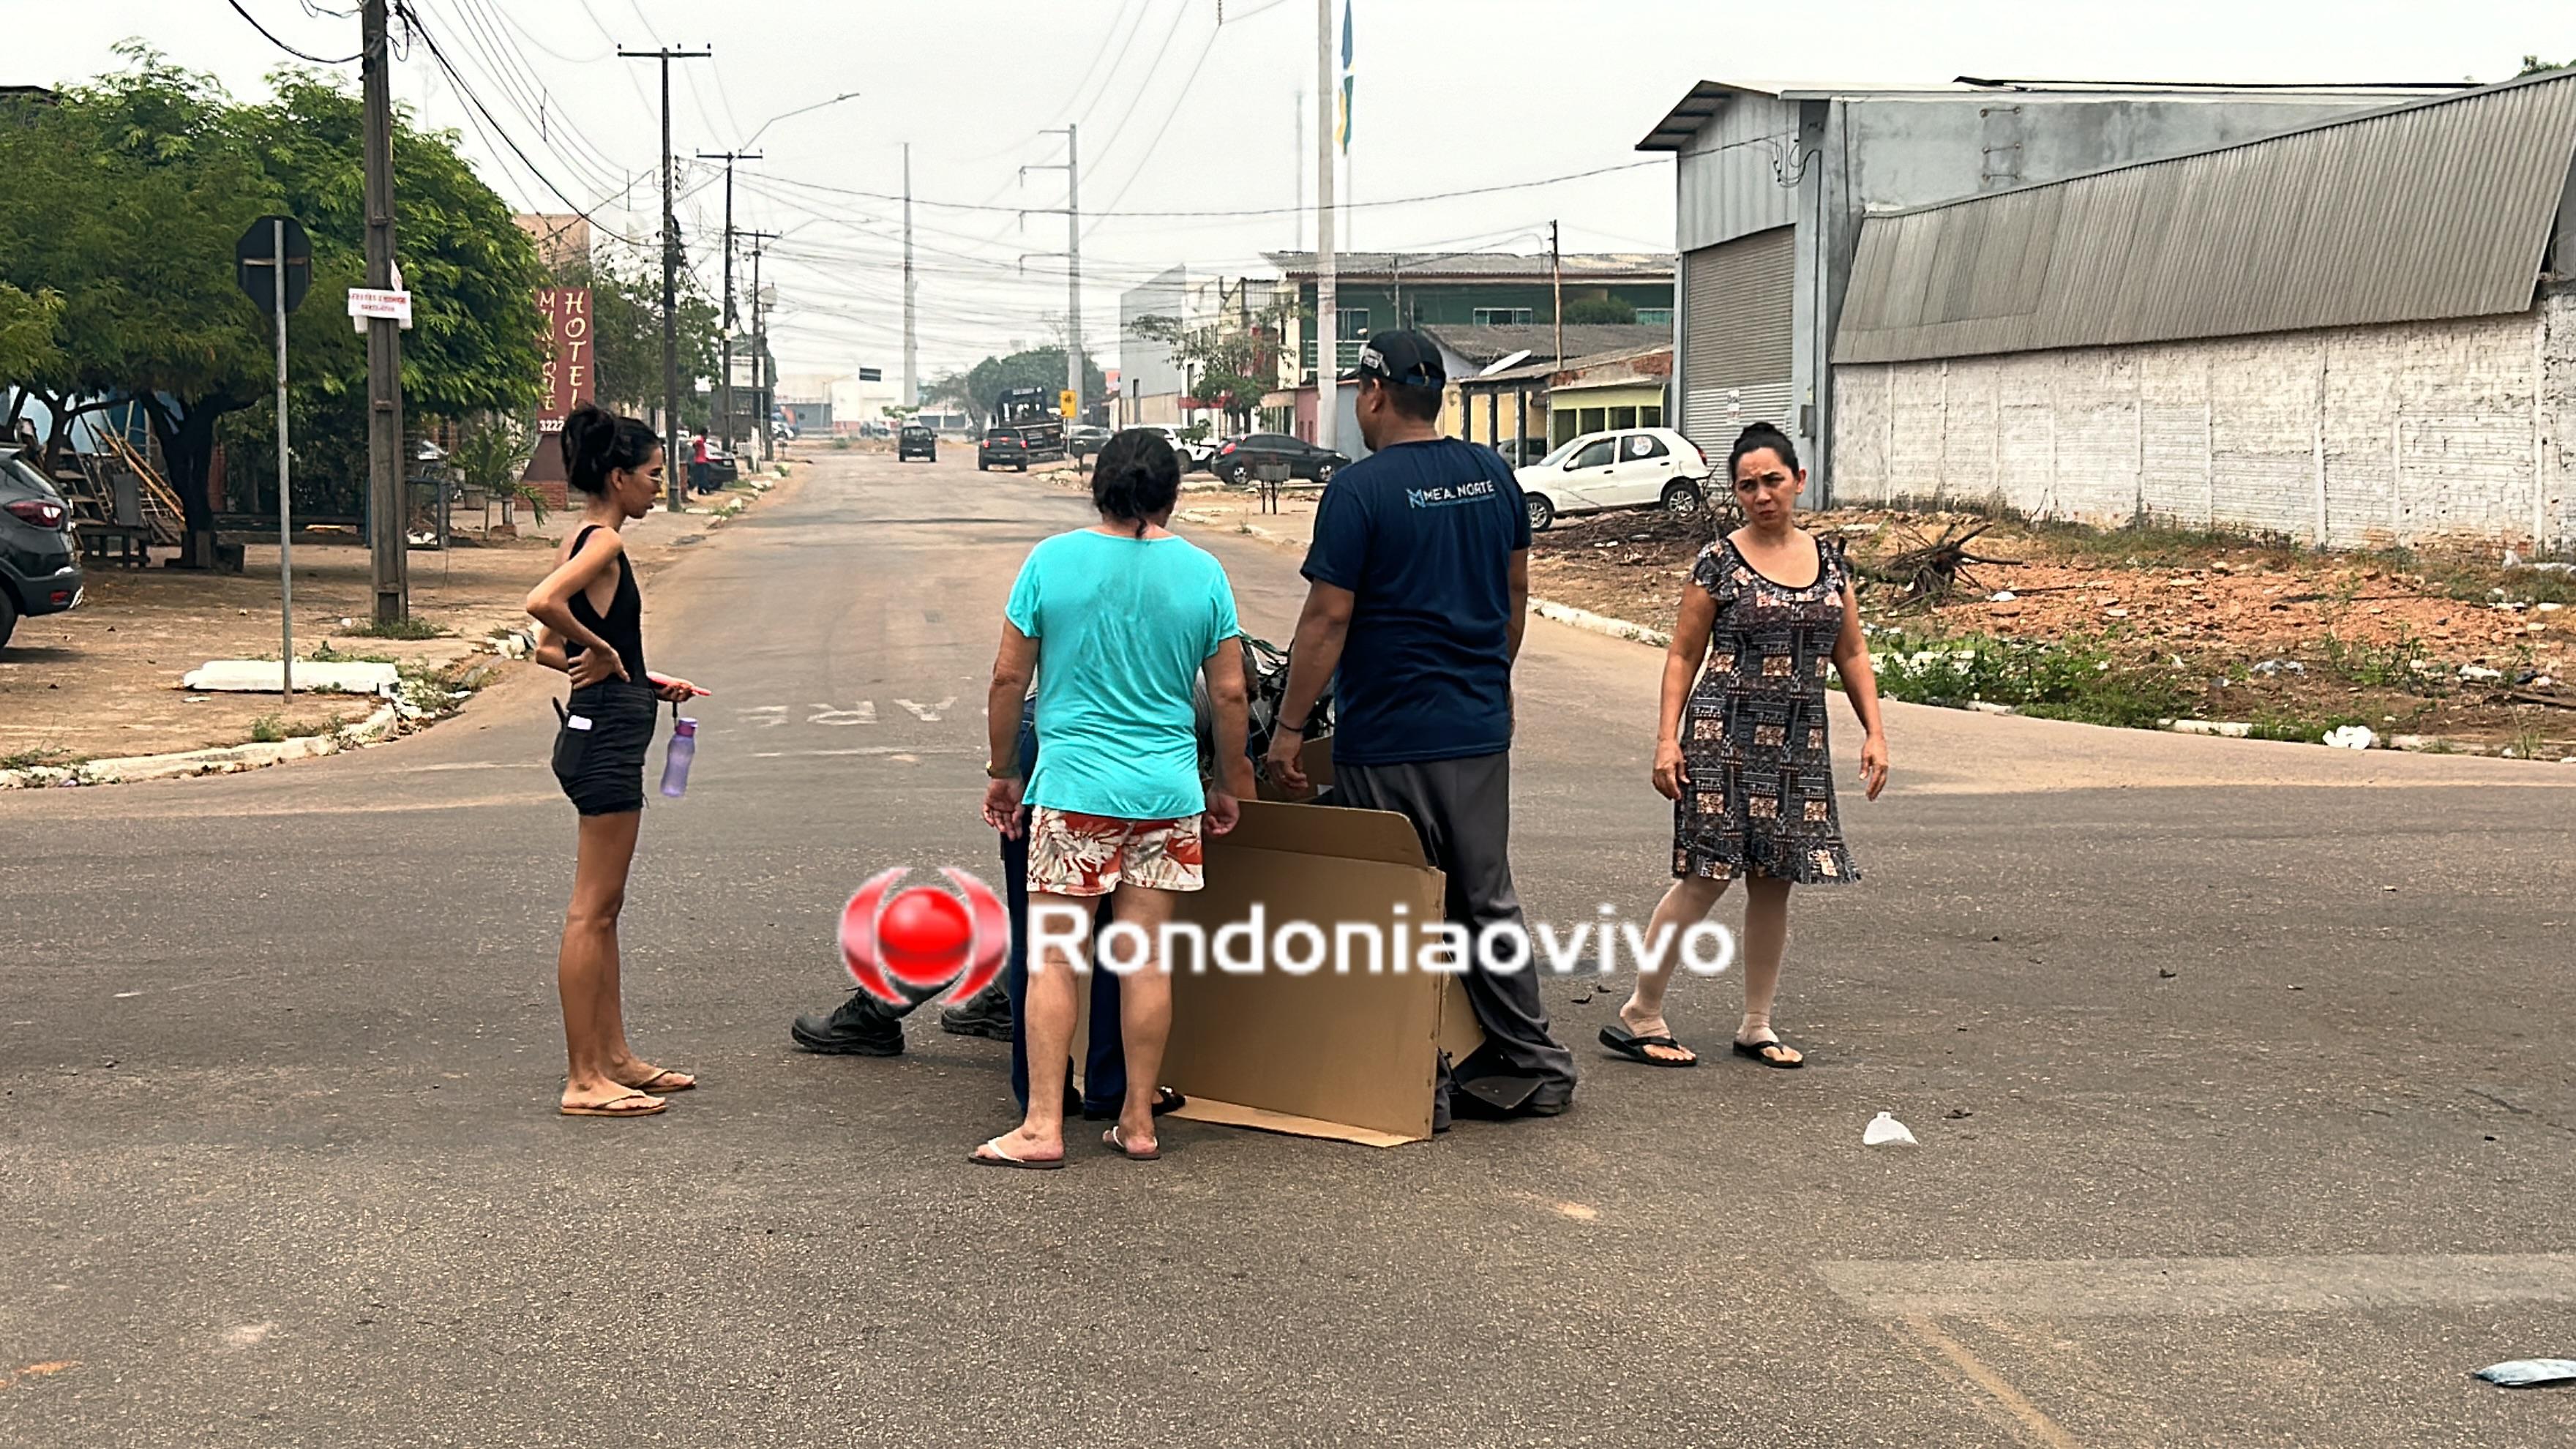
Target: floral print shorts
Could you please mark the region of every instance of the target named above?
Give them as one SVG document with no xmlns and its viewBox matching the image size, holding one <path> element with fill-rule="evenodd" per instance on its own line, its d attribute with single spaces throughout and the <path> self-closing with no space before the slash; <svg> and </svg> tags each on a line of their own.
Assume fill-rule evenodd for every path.
<svg viewBox="0 0 2576 1449">
<path fill-rule="evenodd" d="M 1195 815 L 1174 819 L 1132 820 L 1034 806 L 1030 815 L 1027 888 L 1032 894 L 1095 898 L 1110 893 L 1122 883 L 1155 890 L 1196 891 L 1204 885 L 1201 816 Z"/>
</svg>

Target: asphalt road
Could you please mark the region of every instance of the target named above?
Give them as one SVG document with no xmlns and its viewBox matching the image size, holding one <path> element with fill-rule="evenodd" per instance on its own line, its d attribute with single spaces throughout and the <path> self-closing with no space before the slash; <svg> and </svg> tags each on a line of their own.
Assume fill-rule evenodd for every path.
<svg viewBox="0 0 2576 1449">
<path fill-rule="evenodd" d="M 832 923 L 854 884 L 887 865 L 991 867 L 980 824 L 981 691 L 1007 581 L 1030 543 L 1085 520 L 1074 496 L 1024 479 L 824 453 L 812 476 L 651 581 L 652 658 L 713 688 L 689 799 L 650 810 L 626 917 L 628 1004 L 640 1047 L 706 1082 L 646 1123 L 561 1120 L 551 966 L 574 829 L 547 769 L 546 680 L 528 671 L 421 738 L 233 779 L 0 796 L 11 928 L 0 939 L 0 1443 L 29 1446 L 1050 1444 L 1055 1445 L 2538 1445 L 2576 1442 L 2576 1395 L 2493 1390 L 2463 1375 L 2498 1358 L 2576 1354 L 2576 1090 L 2565 1043 L 2576 882 L 2576 769 L 2129 734 L 1897 707 L 1889 795 L 1845 808 L 1867 882 L 1801 896 L 1779 1020 L 1815 1065 L 1786 1074 L 1723 1057 L 1680 1073 L 1607 1062 L 1591 1040 L 1619 998 L 1553 982 L 1547 994 L 1586 1074 L 1573 1112 L 1385 1151 L 1183 1123 L 1152 1167 L 1089 1152 L 1051 1176 L 971 1169 L 965 1149 L 1011 1120 L 1000 1045 L 941 1036 L 924 1014 L 901 1060 L 812 1058 L 789 1050 L 786 1019 L 838 997 Z M 1644 912 L 1660 888 L 1669 816 L 1645 785 L 1658 654 L 1539 622 L 1521 668 L 1516 856 L 1535 913 Z M 1289 553 L 1216 537 L 1250 628 L 1284 640 L 1300 593 Z M 1734 983 L 1677 987 L 1675 1021 L 1702 1049 L 1723 1048 Z M 1862 1149 L 1861 1126 L 1886 1108 L 1923 1139 L 1916 1151 Z"/>
</svg>

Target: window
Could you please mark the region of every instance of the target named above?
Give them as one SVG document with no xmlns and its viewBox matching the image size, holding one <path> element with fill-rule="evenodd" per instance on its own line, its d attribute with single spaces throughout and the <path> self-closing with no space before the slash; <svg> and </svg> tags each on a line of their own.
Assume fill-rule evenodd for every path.
<svg viewBox="0 0 2576 1449">
<path fill-rule="evenodd" d="M 1337 308 L 1339 338 L 1344 341 L 1365 340 L 1370 334 L 1369 322 L 1371 313 L 1366 309 Z"/>
<path fill-rule="evenodd" d="M 1639 325 L 1671 326 L 1673 322 L 1673 309 L 1668 307 L 1660 308 L 1639 307 L 1635 312 L 1635 322 Z"/>
<path fill-rule="evenodd" d="M 1668 455 L 1668 450 L 1659 438 L 1644 433 L 1632 433 L 1621 439 L 1622 455 L 1628 461 L 1639 461 Z"/>
<path fill-rule="evenodd" d="M 1650 428 L 1661 427 L 1663 423 L 1663 409 L 1658 405 L 1650 405 L 1639 408 L 1639 426 Z"/>
<path fill-rule="evenodd" d="M 1637 426 L 1636 410 L 1632 405 L 1628 407 L 1614 407 L 1609 409 L 1608 426 L 1613 429 L 1629 429 Z"/>
<path fill-rule="evenodd" d="M 1579 432 L 1587 434 L 1603 431 L 1607 425 L 1605 408 L 1582 408 L 1577 411 Z"/>
<path fill-rule="evenodd" d="M 1607 466 L 1615 461 L 1616 439 L 1600 439 L 1587 444 L 1577 452 L 1568 466 L 1577 469 Z"/>
<path fill-rule="evenodd" d="M 1526 307 L 1479 307 L 1472 310 L 1473 323 L 1478 326 L 1531 325 L 1533 320 L 1533 309 Z"/>
</svg>

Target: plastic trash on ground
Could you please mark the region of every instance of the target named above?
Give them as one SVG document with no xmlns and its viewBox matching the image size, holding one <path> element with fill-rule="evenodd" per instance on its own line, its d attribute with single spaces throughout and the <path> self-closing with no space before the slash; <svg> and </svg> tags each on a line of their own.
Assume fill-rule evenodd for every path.
<svg viewBox="0 0 2576 1449">
<path fill-rule="evenodd" d="M 2576 1359 L 2531 1359 L 2502 1362 L 2474 1371 L 2473 1377 L 2504 1387 L 2534 1387 L 2576 1382 Z"/>
<path fill-rule="evenodd" d="M 2010 590 L 2001 590 L 1990 595 L 1989 602 L 2000 603 L 2015 602 L 2018 596 Z"/>
<path fill-rule="evenodd" d="M 2379 741 L 2375 731 L 2366 726 L 2358 725 L 2347 725 L 2326 732 L 2321 742 L 2330 747 L 2358 750 L 2367 750 L 2375 747 Z"/>
<path fill-rule="evenodd" d="M 1862 1140 L 1865 1146 L 1917 1146 L 1918 1141 L 1906 1126 L 1895 1119 L 1889 1112 L 1880 1111 L 1864 1129 Z"/>
</svg>

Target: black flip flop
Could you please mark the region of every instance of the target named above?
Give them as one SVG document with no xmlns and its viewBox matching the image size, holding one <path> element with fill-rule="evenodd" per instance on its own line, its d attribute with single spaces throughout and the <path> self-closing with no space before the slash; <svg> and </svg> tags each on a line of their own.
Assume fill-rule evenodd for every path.
<svg viewBox="0 0 2576 1449">
<path fill-rule="evenodd" d="M 1670 1035 L 1642 1036 L 1631 1032 L 1620 1022 L 1601 1028 L 1599 1038 L 1604 1046 L 1624 1057 L 1648 1066 L 1668 1068 L 1695 1067 L 1700 1060 L 1694 1055 L 1685 1059 L 1658 1058 L 1649 1053 L 1648 1048 L 1655 1047 L 1689 1051 Z"/>
<path fill-rule="evenodd" d="M 1806 1065 L 1803 1053 L 1796 1060 L 1781 1060 L 1767 1055 L 1765 1048 L 1783 1048 L 1794 1051 L 1799 1050 L 1784 1041 L 1776 1040 L 1751 1043 L 1738 1040 L 1731 1043 L 1734 1054 L 1754 1060 L 1774 1069 L 1798 1069 Z"/>
<path fill-rule="evenodd" d="M 1186 1096 L 1167 1086 L 1161 1086 L 1156 1089 L 1155 1100 L 1150 1110 L 1153 1116 L 1160 1117 L 1188 1104 Z M 1086 1105 L 1076 1105 L 1080 1116 L 1087 1121 L 1106 1121 L 1116 1119 L 1120 1113 L 1115 1105 L 1102 1110 L 1095 1110 Z"/>
</svg>

